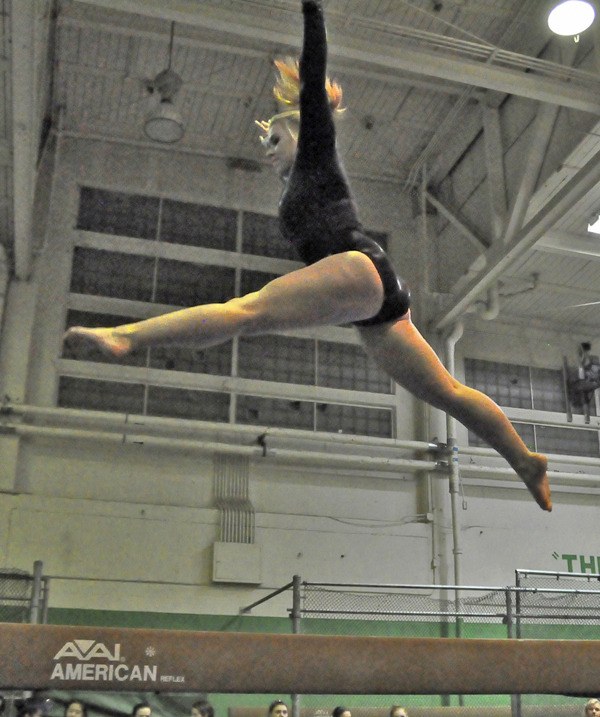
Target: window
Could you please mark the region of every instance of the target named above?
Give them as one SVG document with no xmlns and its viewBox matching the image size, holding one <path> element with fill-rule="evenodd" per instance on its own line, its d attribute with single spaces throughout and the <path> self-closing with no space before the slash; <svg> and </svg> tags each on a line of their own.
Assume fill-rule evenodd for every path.
<svg viewBox="0 0 600 717">
<path fill-rule="evenodd" d="M 240 337 L 238 348 L 238 358 L 239 364 L 238 375 L 242 377 L 308 385 L 315 385 L 315 341 L 308 339 L 304 339 L 275 335 L 252 337 Z"/>
<path fill-rule="evenodd" d="M 223 422 L 236 419 L 239 423 L 393 437 L 393 409 L 365 405 L 364 394 L 359 405 L 353 405 L 350 392 L 347 402 L 297 400 L 291 388 L 289 398 L 254 396 L 243 390 L 229 391 L 214 390 L 217 377 L 383 394 L 392 394 L 392 383 L 356 344 L 283 335 L 244 337 L 202 351 L 183 346 L 154 347 L 117 360 L 90 349 L 63 348 L 58 404 L 64 406 Z M 82 232 L 94 232 L 93 244 L 75 239 L 67 326 L 111 326 L 133 322 L 160 312 L 165 306 L 174 308 L 224 302 L 235 296 L 257 291 L 279 275 L 273 260 L 298 260 L 294 248 L 280 237 L 276 217 L 157 197 L 149 197 L 82 186 L 76 228 Z M 147 244 L 117 250 L 110 234 L 148 240 Z M 113 378 L 115 374 L 108 364 L 128 366 L 127 383 Z M 370 234 L 385 247 L 387 240 L 385 234 Z M 231 258 L 220 258 L 206 249 L 230 253 Z M 69 373 L 69 361 L 86 362 Z M 174 246 L 181 246 L 181 260 L 174 258 Z M 236 251 L 238 236 L 241 240 L 241 254 Z M 264 259 L 264 269 L 260 267 L 256 257 Z"/>
<path fill-rule="evenodd" d="M 84 230 L 113 235 L 119 235 L 147 239 L 156 239 L 159 209 L 159 200 L 155 197 L 135 195 L 87 187 L 82 187 L 80 191 L 80 203 L 76 228 Z"/>
<path fill-rule="evenodd" d="M 566 398 L 564 392 L 562 371 L 472 359 L 465 359 L 465 376 L 467 384 L 486 393 L 501 406 L 534 409 L 540 411 L 566 412 Z M 514 427 L 529 448 L 540 452 L 580 456 L 600 456 L 599 435 L 598 431 L 567 428 L 534 424 L 513 423 Z M 485 442 L 469 431 L 469 446 L 487 446 Z M 592 403 L 590 412 L 595 416 L 595 407 Z M 573 411 L 583 413 L 581 408 Z"/>
<path fill-rule="evenodd" d="M 217 249 L 228 251 L 235 251 L 236 241 L 237 213 L 232 210 L 164 199 L 162 203 L 162 207 L 160 227 L 160 240 L 164 242 Z"/>
<path fill-rule="evenodd" d="M 485 393 L 500 405 L 521 408 L 532 408 L 532 394 L 529 367 L 518 365 L 470 359 L 465 359 L 465 377 L 467 385 L 477 388 Z"/>
</svg>

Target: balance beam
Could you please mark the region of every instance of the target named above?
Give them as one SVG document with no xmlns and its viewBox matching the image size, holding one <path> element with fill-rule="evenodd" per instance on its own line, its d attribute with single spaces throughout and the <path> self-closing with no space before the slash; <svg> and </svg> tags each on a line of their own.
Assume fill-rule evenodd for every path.
<svg viewBox="0 0 600 717">
<path fill-rule="evenodd" d="M 0 689 L 198 692 L 215 693 L 346 694 L 558 694 L 591 695 L 600 693 L 600 640 L 517 640 L 438 638 L 407 638 L 264 634 L 16 624 L 0 622 Z"/>
</svg>

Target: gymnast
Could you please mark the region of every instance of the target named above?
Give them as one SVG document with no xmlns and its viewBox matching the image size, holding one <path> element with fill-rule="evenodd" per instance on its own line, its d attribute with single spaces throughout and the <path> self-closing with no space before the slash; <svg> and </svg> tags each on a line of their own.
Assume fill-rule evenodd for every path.
<svg viewBox="0 0 600 717">
<path fill-rule="evenodd" d="M 487 395 L 463 385 L 450 375 L 410 319 L 410 292 L 398 277 L 381 247 L 364 233 L 336 147 L 334 114 L 341 109 L 342 92 L 340 86 L 326 77 L 327 45 L 325 23 L 320 0 L 302 0 L 304 35 L 300 61 L 283 60 L 275 62 L 279 74 L 273 91 L 282 111 L 260 124 L 266 154 L 284 184 L 279 210 L 281 233 L 295 246 L 306 266 L 269 282 L 261 290 L 218 304 L 199 305 L 134 323 L 107 328 L 71 327 L 64 336 L 69 343 L 88 343 L 117 358 L 139 348 L 163 344 L 190 344 L 202 348 L 222 343 L 238 336 L 251 336 L 285 330 L 351 323 L 356 326 L 365 350 L 393 380 L 419 398 L 452 415 L 501 454 L 525 484 L 541 508 L 549 512 L 552 508 L 546 458 L 528 449 L 498 406 Z"/>
</svg>

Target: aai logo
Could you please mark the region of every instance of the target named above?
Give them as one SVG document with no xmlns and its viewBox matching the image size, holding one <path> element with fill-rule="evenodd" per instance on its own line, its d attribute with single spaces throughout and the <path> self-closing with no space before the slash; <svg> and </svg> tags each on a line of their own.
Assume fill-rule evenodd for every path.
<svg viewBox="0 0 600 717">
<path fill-rule="evenodd" d="M 117 642 L 111 650 L 103 643 L 92 640 L 74 640 L 66 643 L 54 656 L 54 660 L 60 660 L 66 658 L 73 658 L 82 662 L 86 662 L 95 659 L 102 658 L 112 662 L 121 662 L 121 645 Z"/>
</svg>

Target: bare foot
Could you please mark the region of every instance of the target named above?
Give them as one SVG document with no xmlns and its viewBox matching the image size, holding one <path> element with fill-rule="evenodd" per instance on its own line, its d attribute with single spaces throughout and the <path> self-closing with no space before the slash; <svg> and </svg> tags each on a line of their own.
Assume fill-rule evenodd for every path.
<svg viewBox="0 0 600 717">
<path fill-rule="evenodd" d="M 550 487 L 547 472 L 547 458 L 541 454 L 535 453 L 531 453 L 527 464 L 517 472 L 538 504 L 543 510 L 552 511 L 552 504 Z"/>
<path fill-rule="evenodd" d="M 116 357 L 123 356 L 131 351 L 133 347 L 131 339 L 117 333 L 115 329 L 109 328 L 91 328 L 75 326 L 68 329 L 64 336 L 64 340 L 68 345 L 75 346 L 85 345 L 93 347 L 101 351 L 105 354 Z"/>
</svg>

